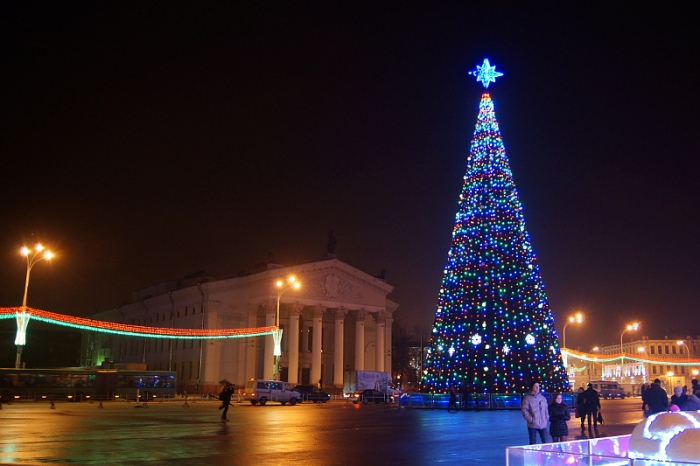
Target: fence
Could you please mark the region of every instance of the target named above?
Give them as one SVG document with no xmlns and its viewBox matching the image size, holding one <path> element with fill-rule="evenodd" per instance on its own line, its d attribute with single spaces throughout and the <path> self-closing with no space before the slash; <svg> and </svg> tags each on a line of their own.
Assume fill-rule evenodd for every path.
<svg viewBox="0 0 700 466">
<path fill-rule="evenodd" d="M 460 409 L 483 410 L 520 409 L 523 395 L 519 394 L 509 394 L 481 393 L 480 394 L 470 395 L 457 394 L 457 404 Z M 443 409 L 447 409 L 449 401 L 449 394 L 444 394 L 407 392 L 400 395 L 399 400 L 399 406 L 409 408 Z M 575 395 L 570 392 L 562 393 L 563 401 L 566 405 L 573 409 L 575 405 Z M 542 393 L 546 398 L 550 402 L 551 394 Z"/>
</svg>

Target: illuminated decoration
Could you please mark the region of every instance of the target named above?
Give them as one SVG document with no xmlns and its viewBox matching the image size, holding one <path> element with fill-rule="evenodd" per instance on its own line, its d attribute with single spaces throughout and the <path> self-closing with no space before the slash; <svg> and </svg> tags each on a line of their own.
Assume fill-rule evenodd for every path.
<svg viewBox="0 0 700 466">
<path fill-rule="evenodd" d="M 685 464 L 689 462 L 695 464 L 700 456 L 700 412 L 664 412 L 651 415 L 636 426 L 629 440 L 629 446 L 628 457 L 634 459 L 653 460 L 667 462 L 676 462 L 673 464 Z"/>
<path fill-rule="evenodd" d="M 481 82 L 485 88 L 489 88 L 488 87 L 491 82 L 495 83 L 496 78 L 503 76 L 503 73 L 495 71 L 495 65 L 491 67 L 489 60 L 485 58 L 482 65 L 477 65 L 477 70 L 468 72 L 469 75 L 476 77 L 477 82 Z"/>
<path fill-rule="evenodd" d="M 26 312 L 20 311 L 16 312 L 17 332 L 15 341 L 15 345 L 20 346 L 26 345 L 26 330 L 30 319 L 30 315 Z"/>
<path fill-rule="evenodd" d="M 454 347 L 450 347 L 448 351 L 448 353 L 450 356 L 451 357 L 453 356 L 455 352 L 455 348 Z"/>
<path fill-rule="evenodd" d="M 273 334 L 279 329 L 275 326 L 235 329 L 193 329 L 154 327 L 109 322 L 65 315 L 27 307 L 26 317 L 28 323 L 29 317 L 43 322 L 70 327 L 82 330 L 94 331 L 121 335 L 154 338 L 183 339 L 223 339 L 253 337 Z M 22 312 L 20 307 L 13 307 L 9 308 L 0 308 L 0 319 L 16 318 Z"/>
<path fill-rule="evenodd" d="M 526 393 L 535 381 L 547 392 L 567 390 L 569 385 L 539 267 L 525 225 L 523 211 L 513 179 L 490 95 L 484 92 L 481 100 L 454 225 L 451 244 L 443 274 L 429 347 L 455 347 L 453 358 L 437 351 L 430 352 L 425 361 L 422 390 L 444 393 L 451 383 L 460 386 L 466 393 Z M 498 76 L 486 59 L 477 76 L 485 85 Z"/>
<path fill-rule="evenodd" d="M 602 356 L 598 354 L 590 353 L 584 353 L 566 348 L 561 350 L 566 357 L 589 362 L 603 363 L 618 362 L 627 362 L 632 361 L 653 364 L 661 364 L 683 366 L 687 367 L 700 365 L 700 358 L 684 358 L 680 359 L 660 356 L 654 356 L 646 354 L 642 356 L 636 354 L 634 355 L 627 353 L 618 353 Z"/>
<path fill-rule="evenodd" d="M 274 344 L 274 350 L 273 355 L 276 356 L 281 356 L 282 352 L 281 349 L 281 344 L 283 331 L 282 329 L 278 329 L 278 330 L 273 331 L 272 336 L 273 336 Z"/>
</svg>

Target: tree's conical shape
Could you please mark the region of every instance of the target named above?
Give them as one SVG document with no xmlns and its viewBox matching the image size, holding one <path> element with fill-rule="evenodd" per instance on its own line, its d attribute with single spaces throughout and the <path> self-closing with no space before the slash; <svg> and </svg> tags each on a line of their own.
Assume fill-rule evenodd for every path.
<svg viewBox="0 0 700 466">
<path fill-rule="evenodd" d="M 444 391 L 451 383 L 467 392 L 520 393 L 528 391 L 532 383 L 537 382 L 547 391 L 568 389 L 568 381 L 560 352 L 554 323 L 537 263 L 525 225 L 522 209 L 509 165 L 490 95 L 484 92 L 481 100 L 476 127 L 472 141 L 450 248 L 444 273 L 423 377 L 423 388 L 430 391 Z"/>
</svg>

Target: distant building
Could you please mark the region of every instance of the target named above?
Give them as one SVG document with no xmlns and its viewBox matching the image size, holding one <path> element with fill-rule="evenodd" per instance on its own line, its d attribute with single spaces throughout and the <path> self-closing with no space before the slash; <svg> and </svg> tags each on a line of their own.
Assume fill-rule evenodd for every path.
<svg viewBox="0 0 700 466">
<path fill-rule="evenodd" d="M 692 379 L 698 379 L 700 374 L 700 364 L 693 361 L 700 356 L 700 337 L 689 337 L 674 339 L 668 338 L 653 340 L 645 336 L 640 340 L 625 342 L 621 345 L 611 345 L 602 348 L 602 355 L 620 354 L 621 350 L 631 358 L 625 358 L 623 362 L 603 363 L 603 380 L 615 380 L 627 387 L 631 393 L 639 394 L 639 388 L 643 383 L 652 381 L 658 378 L 667 390 L 671 390 L 676 386 L 686 386 L 690 387 Z M 634 355 L 641 359 L 648 359 L 654 362 L 650 362 L 635 360 Z"/>
<path fill-rule="evenodd" d="M 386 298 L 394 288 L 382 279 L 371 276 L 334 258 L 292 267 L 270 264 L 259 272 L 224 278 L 209 278 L 204 273 L 178 281 L 168 282 L 134 292 L 130 303 L 93 315 L 92 319 L 147 326 L 202 329 L 265 327 L 275 324 L 278 296 L 276 281 L 294 274 L 302 284 L 300 289 L 289 289 L 279 296 L 280 326 L 283 330 L 280 379 L 293 383 L 316 384 L 321 380 L 324 386 L 342 387 L 344 370 L 375 370 L 391 373 L 392 323 L 397 304 Z M 215 390 L 222 378 L 241 386 L 250 378 L 274 378 L 273 336 L 226 339 L 191 340 L 159 338 L 143 338 L 86 331 L 82 351 L 84 366 L 94 366 L 109 363 L 146 363 L 148 370 L 172 370 L 177 372 L 179 390 L 202 393 Z"/>
</svg>

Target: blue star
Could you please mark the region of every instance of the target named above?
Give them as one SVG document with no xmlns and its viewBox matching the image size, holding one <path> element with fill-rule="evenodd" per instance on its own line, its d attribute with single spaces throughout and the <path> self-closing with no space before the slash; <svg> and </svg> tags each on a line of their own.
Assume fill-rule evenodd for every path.
<svg viewBox="0 0 700 466">
<path fill-rule="evenodd" d="M 482 83 L 486 89 L 491 82 L 495 82 L 495 78 L 503 76 L 503 73 L 495 71 L 495 65 L 491 67 L 489 60 L 485 58 L 482 65 L 477 65 L 477 70 L 468 72 L 469 75 L 475 76 L 477 81 Z"/>
</svg>

